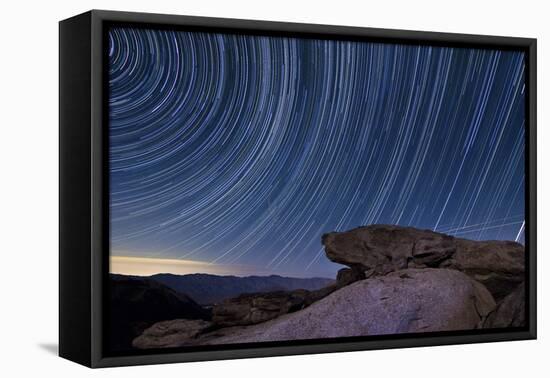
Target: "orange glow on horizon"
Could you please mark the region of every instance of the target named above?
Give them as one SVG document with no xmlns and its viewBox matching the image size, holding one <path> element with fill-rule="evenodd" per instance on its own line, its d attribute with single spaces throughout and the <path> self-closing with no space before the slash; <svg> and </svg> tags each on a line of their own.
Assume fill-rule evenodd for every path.
<svg viewBox="0 0 550 378">
<path fill-rule="evenodd" d="M 182 275 L 187 274 L 200 273 L 204 273 L 220 275 L 240 275 L 238 267 L 226 266 L 222 266 L 205 262 L 191 260 L 175 259 L 155 258 L 124 256 L 110 256 L 110 273 L 141 276 L 148 276 L 160 273 L 169 273 Z"/>
<path fill-rule="evenodd" d="M 334 274 L 317 272 L 317 273 L 302 271 L 288 272 L 284 272 L 262 269 L 256 266 L 232 264 L 218 264 L 201 261 L 169 258 L 160 258 L 110 255 L 109 269 L 110 273 L 126 275 L 141 276 L 149 276 L 161 273 L 168 273 L 178 275 L 182 275 L 199 273 L 226 276 L 230 275 L 235 276 L 261 276 L 278 275 L 288 277 L 299 277 L 303 278 L 316 277 L 334 278 Z"/>
</svg>

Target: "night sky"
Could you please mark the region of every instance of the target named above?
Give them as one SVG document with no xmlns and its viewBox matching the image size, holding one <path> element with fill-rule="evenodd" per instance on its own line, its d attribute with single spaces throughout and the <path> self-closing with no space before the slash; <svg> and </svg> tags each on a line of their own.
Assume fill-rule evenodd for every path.
<svg viewBox="0 0 550 378">
<path fill-rule="evenodd" d="M 115 28 L 109 32 L 111 254 L 118 255 L 193 260 L 215 264 L 248 267 L 254 272 L 309 276 L 318 275 L 332 276 L 341 267 L 328 261 L 321 246 L 321 234 L 376 223 L 408 225 L 477 240 L 491 239 L 524 240 L 525 66 L 522 52 L 189 32 Z"/>
</svg>

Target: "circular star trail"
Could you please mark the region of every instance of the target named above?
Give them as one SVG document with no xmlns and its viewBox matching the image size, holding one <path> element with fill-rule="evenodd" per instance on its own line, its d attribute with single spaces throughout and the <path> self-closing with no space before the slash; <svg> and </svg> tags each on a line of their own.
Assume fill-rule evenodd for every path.
<svg viewBox="0 0 550 378">
<path fill-rule="evenodd" d="M 139 29 L 120 27 L 109 30 L 109 104 L 111 253 L 188 259 L 223 264 L 244 264 L 275 272 L 334 273 L 338 267 L 323 256 L 321 234 L 374 223 L 409 225 L 473 239 L 503 239 L 523 241 L 524 217 L 525 91 L 524 56 L 522 52 L 229 34 Z"/>
</svg>

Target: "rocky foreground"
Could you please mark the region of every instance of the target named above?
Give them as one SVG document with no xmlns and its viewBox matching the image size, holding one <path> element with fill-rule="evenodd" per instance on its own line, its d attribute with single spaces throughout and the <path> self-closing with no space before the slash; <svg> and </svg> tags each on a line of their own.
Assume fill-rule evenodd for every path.
<svg viewBox="0 0 550 378">
<path fill-rule="evenodd" d="M 257 292 L 270 293 L 265 300 L 272 301 L 282 292 L 285 299 L 287 291 L 305 292 L 315 291 L 333 283 L 335 280 L 324 278 L 291 278 L 274 275 L 241 277 L 204 274 L 177 275 L 167 274 L 159 274 L 146 277 L 111 274 L 109 284 L 110 301 L 109 306 L 109 319 L 107 323 L 110 349 L 114 352 L 126 351 L 132 349 L 132 341 L 155 323 L 176 319 L 199 320 L 212 321 L 212 306 L 245 293 Z M 253 321 L 241 313 L 233 313 L 227 320 L 228 324 L 240 323 L 249 324 L 262 321 L 264 315 L 257 316 L 257 311 Z M 220 307 L 216 305 L 218 316 Z M 219 318 L 217 324 L 224 323 Z M 244 318 L 230 320 L 240 316 Z M 279 302 L 284 311 L 284 304 Z M 270 303 L 272 309 L 275 303 Z"/>
<path fill-rule="evenodd" d="M 324 234 L 322 240 L 326 254 L 330 260 L 348 266 L 338 272 L 337 281 L 319 290 L 296 290 L 246 294 L 231 298 L 213 306 L 211 317 L 198 319 L 183 318 L 154 323 L 132 342 L 133 346 L 141 349 L 198 345 L 327 338 L 423 332 L 466 330 L 485 328 L 521 327 L 525 325 L 525 259 L 523 245 L 514 242 L 502 241 L 472 241 L 430 231 L 406 227 L 382 225 L 370 225 L 345 232 Z"/>
</svg>

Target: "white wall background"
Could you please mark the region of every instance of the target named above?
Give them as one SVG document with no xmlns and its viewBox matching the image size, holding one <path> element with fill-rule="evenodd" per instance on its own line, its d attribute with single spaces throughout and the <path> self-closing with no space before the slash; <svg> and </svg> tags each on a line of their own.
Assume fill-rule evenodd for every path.
<svg viewBox="0 0 550 378">
<path fill-rule="evenodd" d="M 45 375 L 49 376 L 162 377 L 174 376 L 227 377 L 335 377 L 348 375 L 379 377 L 529 377 L 544 376 L 550 373 L 550 329 L 544 317 L 549 315 L 547 299 L 550 271 L 547 255 L 549 245 L 550 186 L 548 168 L 550 161 L 550 140 L 545 107 L 548 103 L 550 36 L 548 1 L 540 0 L 456 0 L 448 3 L 442 0 L 310 1 L 288 0 L 261 1 L 231 0 L 175 0 L 22 1 L 4 1 L 1 7 L 0 58 L 0 164 L 1 170 L 0 201 L 0 268 L 0 376 L 8 377 Z M 539 165 L 538 182 L 539 204 L 539 341 L 532 341 L 301 356 L 94 370 L 90 370 L 56 357 L 57 330 L 58 166 L 58 73 L 58 21 L 93 8 L 181 14 L 420 30 L 534 37 L 538 38 L 538 108 Z"/>
</svg>

